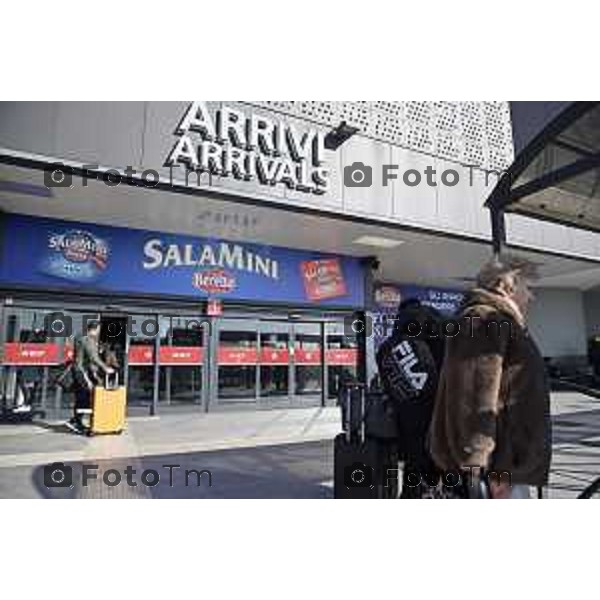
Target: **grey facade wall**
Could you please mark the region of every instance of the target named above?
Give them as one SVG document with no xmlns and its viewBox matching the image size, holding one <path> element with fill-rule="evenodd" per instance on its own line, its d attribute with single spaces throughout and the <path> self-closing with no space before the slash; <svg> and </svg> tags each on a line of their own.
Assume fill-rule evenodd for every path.
<svg viewBox="0 0 600 600">
<path fill-rule="evenodd" d="M 584 293 L 584 305 L 587 337 L 596 336 L 600 335 L 600 291 L 592 291 Z"/>
<path fill-rule="evenodd" d="M 385 223 L 395 223 L 482 239 L 490 238 L 489 215 L 483 204 L 497 180 L 497 174 L 513 161 L 512 135 L 508 102 L 371 102 L 313 101 L 227 102 L 207 102 L 211 111 L 226 105 L 294 124 L 300 131 L 315 128 L 325 133 L 343 120 L 360 128 L 359 132 L 336 152 L 327 152 L 327 159 L 332 169 L 331 188 L 324 196 L 290 190 L 281 185 L 272 187 L 226 177 L 214 177 L 201 184 L 220 191 L 284 205 L 301 205 L 341 214 L 363 216 Z M 164 178 L 169 172 L 163 165 L 176 139 L 175 130 L 190 102 L 2 102 L 0 106 L 0 152 L 18 152 L 35 155 L 43 160 L 64 160 L 122 169 L 129 165 L 137 169 L 157 169 Z M 600 257 L 600 236 L 513 215 L 508 217 L 507 232 L 509 241 L 540 249 L 555 250 L 581 256 Z M 343 167 L 357 161 L 373 166 L 373 174 L 380 174 L 384 163 L 399 163 L 401 172 L 414 168 L 422 171 L 429 165 L 439 174 L 447 168 L 459 172 L 460 183 L 453 187 L 441 185 L 409 187 L 398 179 L 384 187 L 377 176 L 371 188 L 347 188 L 342 183 Z"/>
<path fill-rule="evenodd" d="M 531 312 L 529 316 L 529 327 L 538 344 L 544 356 L 555 357 L 566 357 L 583 356 L 587 355 L 586 320 L 584 309 L 583 293 L 577 290 L 551 289 L 543 289 L 535 288 L 535 300 L 531 307 Z"/>
</svg>

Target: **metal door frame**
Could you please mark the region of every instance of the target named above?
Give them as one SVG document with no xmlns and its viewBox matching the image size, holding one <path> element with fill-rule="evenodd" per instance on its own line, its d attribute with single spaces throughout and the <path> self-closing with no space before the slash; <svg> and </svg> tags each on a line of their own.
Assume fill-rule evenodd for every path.
<svg viewBox="0 0 600 600">
<path fill-rule="evenodd" d="M 316 335 L 319 337 L 320 349 L 320 367 L 321 371 L 320 384 L 321 388 L 320 399 L 320 405 L 325 406 L 326 397 L 327 375 L 328 370 L 325 359 L 326 347 L 325 349 L 326 340 L 324 335 L 327 319 L 313 319 L 309 320 L 300 319 L 289 322 L 292 326 L 292 343 L 295 351 L 297 335 L 302 327 L 306 327 L 307 329 L 311 326 L 315 327 L 315 334 L 310 331 L 305 334 L 309 335 Z M 296 393 L 296 368 L 303 365 L 296 365 L 296 353 L 294 352 L 290 365 L 293 372 L 293 382 L 294 386 L 291 391 L 291 401 L 300 404 L 301 400 L 305 396 Z"/>
</svg>

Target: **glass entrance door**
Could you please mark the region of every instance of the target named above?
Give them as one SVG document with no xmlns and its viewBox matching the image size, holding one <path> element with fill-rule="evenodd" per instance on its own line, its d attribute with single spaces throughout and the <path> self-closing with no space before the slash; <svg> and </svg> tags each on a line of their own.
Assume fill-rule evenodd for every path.
<svg viewBox="0 0 600 600">
<path fill-rule="evenodd" d="M 289 323 L 285 322 L 268 321 L 259 323 L 259 376 L 260 380 L 259 395 L 261 402 L 268 404 L 275 403 L 289 403 L 291 399 L 292 382 L 291 361 L 291 327 Z"/>
<path fill-rule="evenodd" d="M 356 335 L 348 336 L 344 329 L 344 324 L 340 322 L 326 323 L 326 352 L 327 374 L 327 398 L 331 400 L 337 400 L 339 396 L 341 386 L 351 382 L 356 381 L 357 373 L 358 345 Z"/>
<path fill-rule="evenodd" d="M 323 390 L 323 368 L 322 364 L 323 336 L 322 323 L 293 323 L 293 367 L 294 395 L 304 403 L 309 402 L 321 402 Z"/>
<path fill-rule="evenodd" d="M 72 358 L 74 337 L 81 334 L 89 320 L 98 319 L 100 315 L 91 310 L 85 312 L 21 305 L 3 307 L 2 315 L 2 326 L 0 334 L 1 357 L 0 366 L 0 397 L 11 406 L 18 406 L 26 396 L 28 402 L 43 409 L 50 416 L 61 417 L 67 414 L 74 401 L 73 392 L 64 392 L 56 383 L 56 379 L 63 370 L 65 362 Z"/>
<path fill-rule="evenodd" d="M 167 405 L 198 405 L 203 404 L 205 345 L 205 329 L 201 320 L 197 318 L 187 317 L 171 317 L 165 316 L 160 318 L 160 333 L 159 362 L 160 368 L 159 391 L 159 401 Z"/>
<path fill-rule="evenodd" d="M 216 359 L 213 368 L 216 373 L 211 379 L 214 390 L 210 400 L 223 406 L 241 402 L 267 406 L 275 405 L 322 404 L 324 390 L 323 349 L 324 324 L 319 322 L 310 323 L 268 320 L 221 319 L 218 325 L 214 355 Z"/>
<path fill-rule="evenodd" d="M 136 406 L 151 407 L 154 401 L 157 376 L 156 372 L 155 359 L 158 346 L 157 342 L 161 332 L 157 336 L 156 327 L 158 322 L 158 315 L 144 315 L 134 314 L 135 325 L 128 337 L 127 366 L 128 406 Z"/>
<path fill-rule="evenodd" d="M 213 394 L 211 401 L 217 401 L 221 403 L 256 402 L 258 397 L 258 358 L 259 352 L 258 339 L 258 321 L 223 319 L 219 323 L 216 335 L 216 345 L 214 355 L 212 384 Z"/>
</svg>

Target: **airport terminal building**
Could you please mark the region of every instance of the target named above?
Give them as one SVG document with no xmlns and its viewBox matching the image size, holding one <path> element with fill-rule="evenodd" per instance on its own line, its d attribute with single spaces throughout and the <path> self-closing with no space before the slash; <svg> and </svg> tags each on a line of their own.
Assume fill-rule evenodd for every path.
<svg viewBox="0 0 600 600">
<path fill-rule="evenodd" d="M 87 318 L 101 318 L 105 339 L 119 354 L 131 411 L 202 410 L 318 405 L 334 401 L 341 382 L 357 373 L 357 341 L 348 325 L 355 311 L 393 312 L 402 298 L 417 297 L 451 313 L 482 263 L 491 257 L 491 224 L 485 200 L 516 156 L 510 105 L 506 102 L 282 102 L 193 101 L 185 102 L 0 102 L 0 360 L 3 385 L 19 377 L 36 382 L 39 404 L 58 411 L 70 401 L 52 381 L 70 349 L 70 338 L 48 334 L 48 314 L 60 313 L 67 334 L 78 334 Z M 537 263 L 541 274 L 530 324 L 545 356 L 566 361 L 585 361 L 588 338 L 600 334 L 600 234 L 508 213 L 506 220 L 507 246 Z"/>
</svg>

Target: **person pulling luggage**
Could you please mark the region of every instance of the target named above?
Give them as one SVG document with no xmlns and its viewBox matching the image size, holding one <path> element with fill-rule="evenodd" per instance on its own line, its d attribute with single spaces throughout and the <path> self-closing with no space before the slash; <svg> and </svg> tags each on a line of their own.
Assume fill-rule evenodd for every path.
<svg viewBox="0 0 600 600">
<path fill-rule="evenodd" d="M 84 434 L 86 429 L 82 420 L 83 412 L 89 410 L 91 406 L 91 397 L 94 386 L 99 382 L 99 370 L 108 375 L 115 373 L 113 368 L 108 365 L 100 358 L 98 346 L 101 326 L 99 321 L 91 321 L 87 323 L 86 336 L 81 336 L 75 340 L 74 357 L 73 385 L 75 396 L 73 417 L 67 423 L 67 427 L 76 433 Z"/>
</svg>

